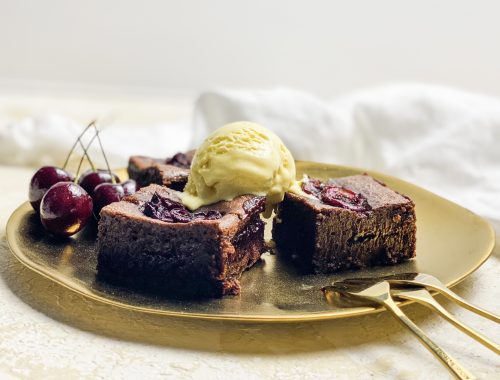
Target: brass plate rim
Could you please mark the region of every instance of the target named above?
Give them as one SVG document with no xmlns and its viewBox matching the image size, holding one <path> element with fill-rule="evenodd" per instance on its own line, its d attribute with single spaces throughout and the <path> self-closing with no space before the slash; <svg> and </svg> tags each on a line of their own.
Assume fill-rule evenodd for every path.
<svg viewBox="0 0 500 380">
<path fill-rule="evenodd" d="M 329 312 L 312 312 L 270 316 L 254 314 L 229 314 L 188 313 L 173 311 L 153 309 L 128 304 L 112 300 L 94 293 L 83 290 L 73 284 L 69 284 L 49 273 L 38 264 L 28 259 L 21 249 L 17 245 L 14 237 L 16 233 L 13 221 L 19 214 L 31 209 L 31 205 L 26 201 L 16 208 L 7 221 L 6 230 L 6 238 L 9 249 L 14 257 L 24 266 L 38 274 L 58 284 L 71 291 L 98 302 L 128 310 L 167 317 L 183 318 L 213 321 L 224 321 L 258 323 L 293 323 L 322 321 L 361 316 L 386 311 L 381 307 L 354 307 L 342 311 L 336 310 Z M 468 277 L 484 264 L 491 255 L 495 244 L 495 232 L 492 226 L 486 219 L 459 205 L 444 198 L 438 197 L 473 214 L 488 230 L 490 246 L 486 249 L 486 253 L 468 271 L 456 279 L 444 284 L 450 288 Z M 393 176 L 374 171 L 348 166 L 306 161 L 298 161 L 296 163 L 320 165 L 326 168 L 340 168 L 354 172 L 367 173 L 375 177 L 380 176 L 392 178 L 400 182 L 410 184 L 410 183 Z M 396 302 L 400 306 L 405 306 L 414 303 L 413 301 Z M 417 185 L 412 185 L 421 188 Z"/>
</svg>

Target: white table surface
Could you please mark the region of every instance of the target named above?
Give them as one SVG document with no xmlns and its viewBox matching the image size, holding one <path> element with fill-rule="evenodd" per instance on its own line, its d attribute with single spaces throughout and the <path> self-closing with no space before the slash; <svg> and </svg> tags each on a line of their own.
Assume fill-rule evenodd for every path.
<svg viewBox="0 0 500 380">
<path fill-rule="evenodd" d="M 231 322 L 190 321 L 131 312 L 92 301 L 70 291 L 25 268 L 10 254 L 5 242 L 5 226 L 12 211 L 27 198 L 27 186 L 34 169 L 0 166 L 0 379 L 168 379 L 172 378 L 205 379 L 441 379 L 450 377 L 445 369 L 402 327 L 387 313 L 349 319 L 297 324 L 243 324 Z M 171 120 L 189 116 L 192 102 L 172 99 L 118 100 L 14 95 L 0 95 L 0 123 L 50 110 L 84 122 L 97 112 L 116 111 L 132 123 L 142 121 Z M 405 310 L 425 331 L 480 379 L 498 379 L 500 371 L 500 358 L 421 306 L 411 305 Z M 480 269 L 454 289 L 466 299 L 493 311 L 500 312 L 500 248 L 498 244 L 491 257 Z M 500 343 L 500 326 L 439 299 L 464 322 Z"/>
</svg>

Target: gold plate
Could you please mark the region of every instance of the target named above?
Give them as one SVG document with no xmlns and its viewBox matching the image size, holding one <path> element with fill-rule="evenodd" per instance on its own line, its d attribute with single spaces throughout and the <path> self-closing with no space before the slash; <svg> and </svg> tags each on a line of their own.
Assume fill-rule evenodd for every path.
<svg viewBox="0 0 500 380">
<path fill-rule="evenodd" d="M 329 275 L 300 275 L 288 264 L 281 261 L 278 255 L 263 254 L 263 260 L 250 270 L 244 273 L 241 280 L 242 295 L 202 301 L 172 301 L 112 286 L 96 280 L 95 226 L 89 226 L 82 232 L 65 242 L 53 240 L 46 234 L 28 202 L 21 205 L 11 216 L 7 225 L 7 239 L 12 252 L 23 264 L 42 275 L 72 290 L 90 298 L 112 305 L 143 312 L 190 318 L 268 322 L 286 322 L 320 320 L 356 316 L 382 310 L 368 307 L 337 308 L 325 302 L 320 288 L 334 281 L 349 277 L 362 277 L 409 272 L 421 272 L 433 275 L 449 286 L 456 284 L 477 269 L 491 254 L 494 244 L 494 233 L 492 227 L 483 219 L 462 207 L 409 183 L 384 174 L 341 166 L 308 162 L 297 162 L 298 175 L 306 174 L 321 178 L 338 177 L 366 172 L 398 191 L 411 197 L 416 204 L 417 224 L 417 258 L 404 264 Z"/>
</svg>

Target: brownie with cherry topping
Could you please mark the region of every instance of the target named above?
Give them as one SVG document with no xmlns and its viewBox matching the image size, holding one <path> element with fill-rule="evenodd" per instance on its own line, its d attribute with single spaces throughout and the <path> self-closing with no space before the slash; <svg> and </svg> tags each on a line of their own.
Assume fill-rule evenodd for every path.
<svg viewBox="0 0 500 380">
<path fill-rule="evenodd" d="M 98 226 L 98 278 L 102 280 L 134 289 L 152 292 L 170 297 L 219 297 L 225 295 L 235 295 L 240 293 L 239 279 L 243 272 L 259 260 L 264 248 L 264 223 L 260 217 L 265 205 L 264 197 L 249 195 L 240 196 L 231 201 L 223 201 L 191 212 L 184 207 L 180 201 L 178 192 L 165 187 L 153 184 L 138 191 L 119 202 L 108 205 L 102 209 Z"/>
<path fill-rule="evenodd" d="M 367 175 L 357 175 L 333 179 L 324 182 L 316 179 L 306 179 L 301 186 L 307 196 L 287 193 L 283 202 L 279 205 L 273 228 L 273 238 L 277 245 L 279 254 L 294 261 L 307 272 L 322 273 L 330 273 L 344 270 L 383 265 L 392 265 L 414 257 L 416 252 L 416 225 L 415 206 L 411 199 L 391 189 L 384 184 Z"/>
<path fill-rule="evenodd" d="M 187 181 L 190 167 L 195 151 L 193 150 L 184 153 L 180 152 L 171 157 L 164 159 L 141 156 L 130 156 L 127 170 L 130 178 L 135 180 L 139 187 L 145 187 L 151 184 L 157 184 L 166 186 L 178 191 L 182 191 Z"/>
</svg>

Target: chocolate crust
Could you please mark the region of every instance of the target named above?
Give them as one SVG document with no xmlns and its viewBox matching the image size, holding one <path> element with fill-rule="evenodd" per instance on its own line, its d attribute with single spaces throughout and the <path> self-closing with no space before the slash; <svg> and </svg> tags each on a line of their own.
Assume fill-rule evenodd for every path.
<svg viewBox="0 0 500 380">
<path fill-rule="evenodd" d="M 371 207 L 370 211 L 359 212 L 327 205 L 317 199 L 288 193 L 279 208 L 274 222 L 273 237 L 277 244 L 280 254 L 296 262 L 305 272 L 324 273 L 331 273 L 343 270 L 354 269 L 379 265 L 392 265 L 414 257 L 416 250 L 416 220 L 414 203 L 407 197 L 396 192 L 366 174 L 329 180 L 329 182 L 349 189 L 364 196 Z"/>
<path fill-rule="evenodd" d="M 156 192 L 177 201 L 179 199 L 176 191 L 157 185 L 151 185 L 117 203 L 112 204 L 102 209 L 98 229 L 98 279 L 139 290 L 156 293 L 166 297 L 183 298 L 218 297 L 231 294 L 240 294 L 239 278 L 243 272 L 259 260 L 264 248 L 264 228 L 258 210 L 249 213 L 244 208 L 244 203 L 255 196 L 241 196 L 230 202 L 221 202 L 198 210 L 217 210 L 224 214 L 220 220 L 197 220 L 187 223 L 170 223 L 147 217 L 141 212 L 141 207 Z"/>
</svg>

